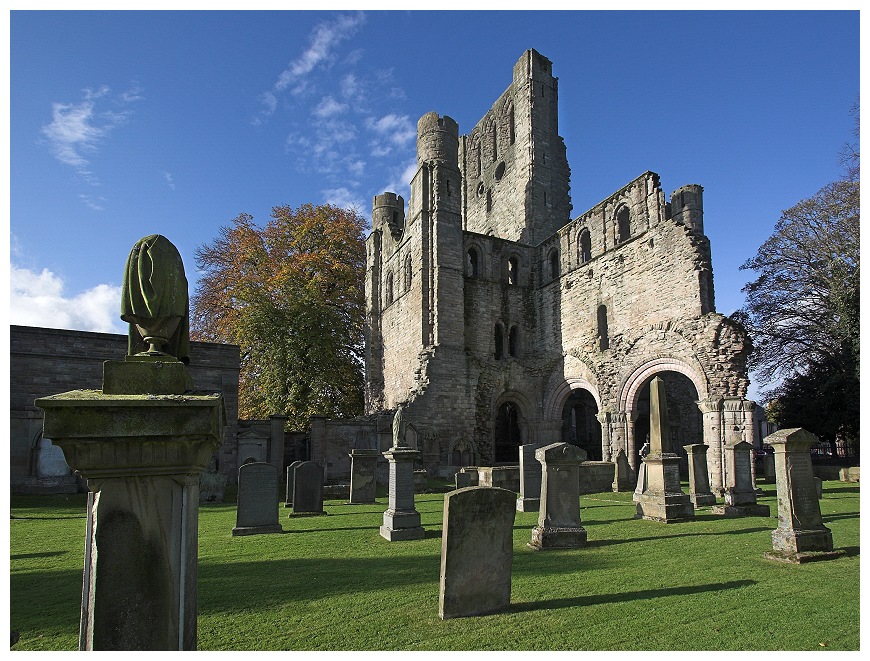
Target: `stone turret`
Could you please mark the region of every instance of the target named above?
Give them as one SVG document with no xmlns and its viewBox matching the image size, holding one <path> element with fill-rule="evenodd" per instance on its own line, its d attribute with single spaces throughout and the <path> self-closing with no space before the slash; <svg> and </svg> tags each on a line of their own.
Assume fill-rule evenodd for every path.
<svg viewBox="0 0 870 661">
<path fill-rule="evenodd" d="M 372 208 L 372 225 L 373 229 L 388 229 L 395 240 L 399 239 L 404 231 L 405 221 L 404 201 L 402 197 L 390 192 L 386 192 L 382 194 L 374 196 Z"/>
<path fill-rule="evenodd" d="M 685 225 L 693 234 L 704 235 L 703 216 L 703 187 L 696 184 L 690 184 L 680 187 L 671 194 L 671 210 L 672 218 L 676 223 Z"/>
<path fill-rule="evenodd" d="M 429 112 L 421 117 L 418 122 L 417 153 L 418 164 L 434 161 L 444 163 L 458 167 L 458 146 L 459 142 L 458 125 L 453 119 L 447 116 L 441 117 L 436 112 Z"/>
</svg>

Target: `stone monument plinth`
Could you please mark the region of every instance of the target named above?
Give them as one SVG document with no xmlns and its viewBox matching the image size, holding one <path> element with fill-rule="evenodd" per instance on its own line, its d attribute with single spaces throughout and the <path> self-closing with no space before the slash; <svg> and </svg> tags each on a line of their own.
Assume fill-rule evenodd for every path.
<svg viewBox="0 0 870 661">
<path fill-rule="evenodd" d="M 389 484 L 388 507 L 383 516 L 383 524 L 379 530 L 381 536 L 390 541 L 398 541 L 422 539 L 425 533 L 421 525 L 420 513 L 415 510 L 414 495 L 414 462 L 420 458 L 420 451 L 405 447 L 394 447 L 382 454 L 389 461 Z"/>
<path fill-rule="evenodd" d="M 542 476 L 541 497 L 538 524 L 532 531 L 532 539 L 528 546 L 536 550 L 576 548 L 586 545 L 587 533 L 581 524 L 579 500 L 580 492 L 580 464 L 586 458 L 586 453 L 576 446 L 565 443 L 555 443 L 535 450 L 536 459 L 542 464 Z"/>
<path fill-rule="evenodd" d="M 694 519 L 694 508 L 690 499 L 682 490 L 679 475 L 679 456 L 669 451 L 670 438 L 668 422 L 666 396 L 664 382 L 658 377 L 654 377 L 650 385 L 650 452 L 643 460 L 646 470 L 646 485 L 643 492 L 634 496 L 636 503 L 636 517 L 668 523 L 685 521 Z"/>
<path fill-rule="evenodd" d="M 809 448 L 819 441 L 815 435 L 802 428 L 780 430 L 765 438 L 765 443 L 773 446 L 775 455 L 778 514 L 778 526 L 772 533 L 773 551 L 765 553 L 766 558 L 786 562 L 801 563 L 813 560 L 830 559 L 844 555 L 844 550 L 834 551 L 832 533 L 823 523 L 812 468 Z"/>
</svg>

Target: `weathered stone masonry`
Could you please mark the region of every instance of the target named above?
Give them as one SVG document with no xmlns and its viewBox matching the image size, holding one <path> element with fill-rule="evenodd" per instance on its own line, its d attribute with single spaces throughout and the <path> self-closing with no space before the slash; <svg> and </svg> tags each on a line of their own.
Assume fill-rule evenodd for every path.
<svg viewBox="0 0 870 661">
<path fill-rule="evenodd" d="M 558 85 L 549 60 L 530 49 L 515 64 L 512 83 L 470 133 L 462 136 L 451 118 L 428 112 L 418 122 L 417 167 L 406 212 L 404 199 L 390 192 L 374 197 L 372 232 L 367 241 L 367 413 L 388 412 L 405 401 L 407 418 L 416 430 L 425 466 L 516 462 L 512 448 L 522 443 L 578 442 L 606 462 L 622 447 L 636 469 L 644 423 L 644 389 L 656 373 L 667 377 L 670 411 L 684 391 L 693 411 L 683 415 L 681 444 L 706 442 L 712 489 L 721 490 L 724 480 L 723 445 L 738 436 L 755 443 L 745 361 L 749 346 L 742 329 L 715 311 L 710 246 L 703 227 L 703 188 L 697 184 L 680 187 L 666 200 L 657 174 L 648 171 L 572 221 L 566 148 L 558 132 Z"/>
</svg>

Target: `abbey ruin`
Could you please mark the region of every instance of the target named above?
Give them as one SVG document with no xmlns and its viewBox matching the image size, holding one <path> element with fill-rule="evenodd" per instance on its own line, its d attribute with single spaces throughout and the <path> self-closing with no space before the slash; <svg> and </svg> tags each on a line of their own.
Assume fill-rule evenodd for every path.
<svg viewBox="0 0 870 661">
<path fill-rule="evenodd" d="M 427 470 L 446 466 L 516 464 L 519 444 L 569 442 L 584 448 L 590 460 L 609 461 L 623 448 L 634 470 L 649 427 L 649 381 L 658 374 L 666 381 L 673 448 L 692 443 L 707 443 L 711 487 L 721 492 L 724 481 L 724 446 L 744 439 L 754 444 L 753 403 L 746 399 L 748 340 L 740 328 L 715 310 L 710 244 L 704 233 L 702 186 L 685 184 L 666 197 L 657 174 L 647 171 L 582 214 L 571 218 L 570 170 L 558 128 L 558 81 L 547 58 L 530 49 L 515 63 L 512 82 L 468 135 L 460 135 L 455 120 L 432 112 L 418 122 L 417 166 L 408 203 L 390 191 L 374 198 L 371 233 L 367 241 L 366 408 L 371 420 L 388 416 L 401 403 Z"/>
</svg>

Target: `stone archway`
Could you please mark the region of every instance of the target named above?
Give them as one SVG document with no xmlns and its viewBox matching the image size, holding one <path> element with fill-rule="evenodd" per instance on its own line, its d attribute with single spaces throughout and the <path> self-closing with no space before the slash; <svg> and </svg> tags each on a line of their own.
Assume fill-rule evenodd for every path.
<svg viewBox="0 0 870 661">
<path fill-rule="evenodd" d="M 519 445 L 530 442 L 530 430 L 527 412 L 532 409 L 527 399 L 522 393 L 515 391 L 507 391 L 502 394 L 493 402 L 492 417 L 492 450 L 491 459 L 492 465 L 499 464 L 517 464 L 519 460 Z"/>
<path fill-rule="evenodd" d="M 582 448 L 587 453 L 588 461 L 601 461 L 603 456 L 601 424 L 597 417 L 600 410 L 591 392 L 584 388 L 573 389 L 565 401 L 562 412 L 562 441 Z"/>
</svg>

